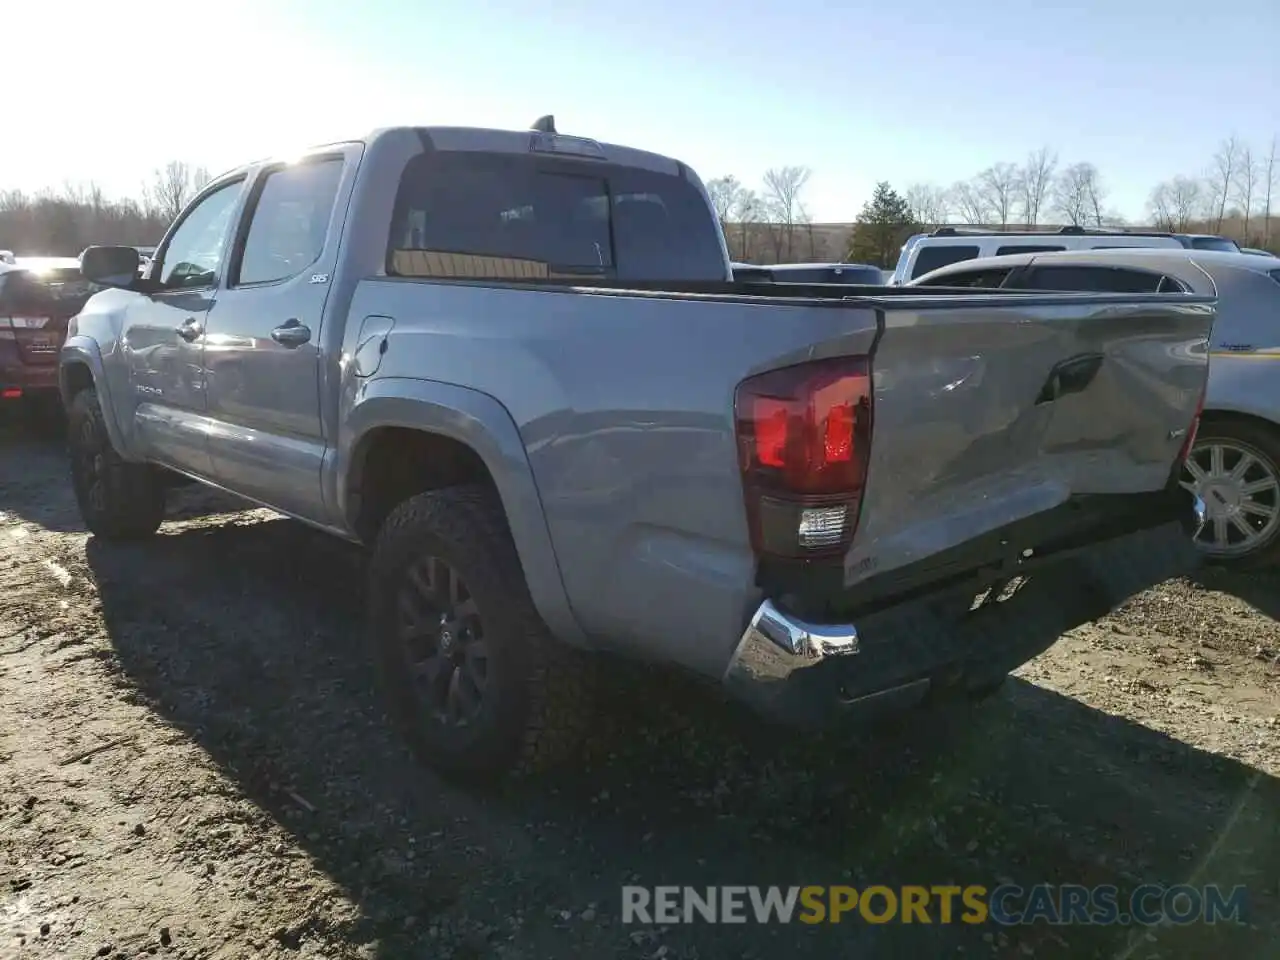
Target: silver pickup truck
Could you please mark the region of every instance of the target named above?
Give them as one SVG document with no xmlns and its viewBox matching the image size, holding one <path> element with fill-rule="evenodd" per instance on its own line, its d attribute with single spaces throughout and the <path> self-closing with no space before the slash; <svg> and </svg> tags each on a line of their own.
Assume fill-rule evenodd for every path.
<svg viewBox="0 0 1280 960">
<path fill-rule="evenodd" d="M 369 548 L 368 628 L 392 712 L 424 760 L 453 776 L 484 778 L 563 756 L 589 717 L 595 651 L 673 663 L 712 680 L 768 715 L 805 726 L 898 708 L 933 696 L 983 693 L 1065 631 L 1195 562 L 1188 535 L 1203 507 L 1176 482 L 1202 403 L 1213 298 L 1186 294 L 1039 294 L 734 282 L 719 225 L 699 178 L 678 160 L 559 134 L 545 118 L 529 131 L 401 127 L 229 172 L 206 185 L 170 229 L 142 277 L 134 248 L 93 247 L 82 256 L 84 275 L 107 286 L 75 317 L 59 361 L 75 490 L 88 530 L 105 539 L 143 539 L 161 527 L 167 488 L 190 479 L 224 489 Z"/>
</svg>

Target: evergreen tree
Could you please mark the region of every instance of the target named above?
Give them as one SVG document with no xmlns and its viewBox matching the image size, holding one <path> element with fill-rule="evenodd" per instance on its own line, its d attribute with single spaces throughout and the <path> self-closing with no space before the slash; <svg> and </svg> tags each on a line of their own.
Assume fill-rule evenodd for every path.
<svg viewBox="0 0 1280 960">
<path fill-rule="evenodd" d="M 889 268 L 895 264 L 901 244 L 917 227 L 906 200 L 893 189 L 888 182 L 877 183 L 872 199 L 864 204 L 851 234 L 847 258 L 849 262 L 867 263 Z"/>
</svg>

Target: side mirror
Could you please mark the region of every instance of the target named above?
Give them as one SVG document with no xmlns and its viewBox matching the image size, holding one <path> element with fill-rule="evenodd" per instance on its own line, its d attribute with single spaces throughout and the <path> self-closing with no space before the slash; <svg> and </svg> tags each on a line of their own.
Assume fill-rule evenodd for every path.
<svg viewBox="0 0 1280 960">
<path fill-rule="evenodd" d="M 129 288 L 135 284 L 139 274 L 140 258 L 137 250 L 132 247 L 122 246 L 93 246 L 86 249 L 80 256 L 80 267 L 82 275 L 91 282 L 110 287 Z"/>
</svg>

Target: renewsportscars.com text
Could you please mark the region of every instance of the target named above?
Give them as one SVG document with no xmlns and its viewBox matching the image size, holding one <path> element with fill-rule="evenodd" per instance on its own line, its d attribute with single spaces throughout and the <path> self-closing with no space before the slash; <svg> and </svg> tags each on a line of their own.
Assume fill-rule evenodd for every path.
<svg viewBox="0 0 1280 960">
<path fill-rule="evenodd" d="M 983 924 L 1020 925 L 1041 922 L 1054 925 L 1138 925 L 1244 922 L 1246 904 L 1244 887 L 1139 885 L 1124 897 L 1115 885 L 1096 886 L 1039 884 L 1028 887 L 1006 884 L 993 887 L 974 885 L 837 886 L 722 886 L 718 887 L 626 886 L 622 888 L 622 922 L 627 923 L 832 923 Z"/>
</svg>

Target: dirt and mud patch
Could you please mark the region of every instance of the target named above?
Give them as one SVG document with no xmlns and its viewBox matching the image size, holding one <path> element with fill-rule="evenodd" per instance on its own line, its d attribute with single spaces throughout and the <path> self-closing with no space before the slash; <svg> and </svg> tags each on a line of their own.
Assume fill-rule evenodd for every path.
<svg viewBox="0 0 1280 960">
<path fill-rule="evenodd" d="M 612 700 L 596 767 L 482 796 L 448 786 L 415 765 L 382 716 L 360 630 L 362 556 L 297 524 L 195 488 L 183 489 L 159 538 L 143 546 L 111 546 L 89 538 L 79 522 L 58 443 L 0 436 L 0 957 L 284 957 L 625 958 L 1001 956 L 1144 958 L 1277 956 L 1280 936 L 1280 575 L 1217 575 L 1155 587 L 1103 622 L 1072 632 L 981 707 L 932 716 L 893 732 L 800 738 L 764 727 L 695 685 L 639 672 Z M 1123 893 L 1141 882 L 1244 885 L 1249 893 L 1245 923 L 1176 927 L 839 923 L 835 925 L 622 925 L 621 885 L 1114 883 Z"/>
</svg>

